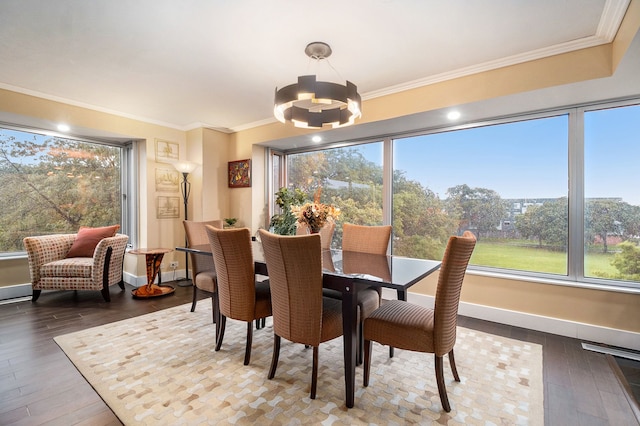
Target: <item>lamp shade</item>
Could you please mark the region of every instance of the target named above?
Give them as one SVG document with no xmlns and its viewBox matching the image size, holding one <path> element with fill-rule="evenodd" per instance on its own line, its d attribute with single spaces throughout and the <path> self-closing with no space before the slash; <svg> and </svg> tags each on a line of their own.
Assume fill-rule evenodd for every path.
<svg viewBox="0 0 640 426">
<path fill-rule="evenodd" d="M 175 169 L 182 173 L 186 173 L 188 174 L 194 171 L 198 166 L 198 164 L 194 162 L 186 161 L 178 161 L 173 163 L 173 165 Z"/>
</svg>

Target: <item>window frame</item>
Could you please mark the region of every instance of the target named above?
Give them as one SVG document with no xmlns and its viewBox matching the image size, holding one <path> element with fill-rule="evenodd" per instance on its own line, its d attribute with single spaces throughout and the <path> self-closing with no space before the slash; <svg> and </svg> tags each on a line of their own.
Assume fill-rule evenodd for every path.
<svg viewBox="0 0 640 426">
<path fill-rule="evenodd" d="M 452 125 L 448 123 L 438 126 L 393 134 L 381 135 L 354 141 L 344 141 L 304 148 L 298 148 L 287 150 L 278 150 L 284 155 L 283 162 L 285 181 L 288 185 L 286 177 L 287 155 L 360 145 L 366 143 L 383 141 L 383 224 L 391 224 L 392 214 L 393 140 L 400 138 L 476 128 L 491 125 L 497 125 L 521 121 L 567 115 L 568 135 L 567 145 L 568 155 L 568 201 L 569 205 L 568 218 L 569 224 L 567 254 L 567 276 L 528 271 L 516 271 L 492 267 L 469 265 L 469 274 L 474 274 L 507 279 L 568 286 L 574 286 L 609 291 L 617 291 L 631 293 L 640 293 L 640 283 L 591 277 L 585 277 L 584 248 L 585 168 L 584 145 L 585 140 L 584 127 L 584 116 L 586 112 L 635 105 L 640 105 L 640 96 L 622 99 L 606 100 L 570 106 L 489 118 L 467 123 Z M 277 189 L 269 185 L 268 191 L 273 194 Z M 270 208 L 273 212 L 273 202 L 270 196 Z M 267 170 L 273 169 L 271 162 Z"/>
<path fill-rule="evenodd" d="M 139 219 L 136 213 L 139 209 L 137 208 L 138 190 L 137 153 L 136 145 L 138 141 L 132 139 L 122 142 L 117 142 L 95 138 L 72 135 L 8 123 L 0 122 L 0 128 L 15 131 L 77 141 L 85 143 L 115 147 L 120 149 L 120 176 L 121 220 L 119 233 L 129 235 L 128 247 L 133 247 L 138 239 L 138 227 Z M 0 252 L 0 260 L 26 258 L 26 251 L 16 251 L 14 252 Z"/>
</svg>

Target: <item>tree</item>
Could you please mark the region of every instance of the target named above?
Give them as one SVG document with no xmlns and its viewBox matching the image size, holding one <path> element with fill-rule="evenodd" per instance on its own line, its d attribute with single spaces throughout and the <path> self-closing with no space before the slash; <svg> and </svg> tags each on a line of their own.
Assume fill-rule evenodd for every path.
<svg viewBox="0 0 640 426">
<path fill-rule="evenodd" d="M 50 138 L 26 133 L 24 139 L 0 133 L 0 227 L 3 231 L 0 235 L 0 251 L 23 251 L 22 240 L 24 236 L 51 233 L 76 232 L 79 226 L 105 226 L 120 222 L 121 212 L 120 165 L 120 149 L 113 147 L 54 137 Z"/>
<path fill-rule="evenodd" d="M 622 235 L 622 221 L 624 217 L 625 203 L 618 200 L 602 199 L 587 200 L 585 208 L 585 236 L 588 241 L 594 241 L 596 236 L 603 242 L 603 253 L 608 253 L 608 241 L 607 237 L 611 234 L 616 235 Z"/>
<path fill-rule="evenodd" d="M 568 204 L 566 196 L 556 200 L 538 205 L 529 206 L 524 214 L 516 217 L 516 228 L 521 235 L 525 238 L 536 238 L 540 247 L 544 243 L 565 248 L 567 244 L 568 234 Z"/>
<path fill-rule="evenodd" d="M 640 249 L 633 243 L 627 241 L 619 244 L 618 247 L 621 251 L 615 255 L 611 263 L 622 274 L 626 276 L 634 276 L 634 280 L 638 280 L 640 273 Z"/>
<path fill-rule="evenodd" d="M 492 190 L 484 188 L 470 188 L 468 185 L 464 184 L 447 189 L 447 213 L 458 220 L 458 235 L 461 235 L 464 230 L 473 228 L 479 241 L 481 235 L 496 230 L 502 219 L 508 214 L 508 203 L 501 199 L 498 193 Z"/>
</svg>

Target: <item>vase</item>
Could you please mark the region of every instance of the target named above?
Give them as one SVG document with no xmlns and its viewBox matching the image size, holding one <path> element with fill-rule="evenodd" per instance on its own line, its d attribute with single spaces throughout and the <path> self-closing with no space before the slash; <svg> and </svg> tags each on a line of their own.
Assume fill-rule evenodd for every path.
<svg viewBox="0 0 640 426">
<path fill-rule="evenodd" d="M 310 234 L 316 234 L 320 232 L 321 227 L 320 227 L 309 225 L 308 228 Z"/>
</svg>

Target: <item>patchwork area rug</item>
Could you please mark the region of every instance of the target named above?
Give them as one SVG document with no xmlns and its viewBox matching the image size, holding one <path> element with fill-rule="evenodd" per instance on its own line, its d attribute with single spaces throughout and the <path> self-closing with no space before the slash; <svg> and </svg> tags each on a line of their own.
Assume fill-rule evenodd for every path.
<svg viewBox="0 0 640 426">
<path fill-rule="evenodd" d="M 356 369 L 355 407 L 347 409 L 344 402 L 344 376 L 341 338 L 322 344 L 320 348 L 317 399 L 309 399 L 312 350 L 283 340 L 278 368 L 274 380 L 267 379 L 272 353 L 273 332 L 269 318 L 266 328 L 255 330 L 250 366 L 243 366 L 246 330 L 246 323 L 228 320 L 222 350 L 214 352 L 215 327 L 211 322 L 211 304 L 201 303 L 193 314 L 189 304 L 57 337 L 55 341 L 122 422 L 127 425 L 270 424 L 350 424 L 543 425 L 542 346 L 459 327 L 455 349 L 457 367 L 462 382 L 455 382 L 445 356 L 445 379 L 452 410 L 449 414 L 442 410 L 437 389 L 432 355 L 396 350 L 394 358 L 389 359 L 387 348 L 374 342 L 370 383 L 366 389 L 362 385 L 362 366 Z"/>
</svg>

